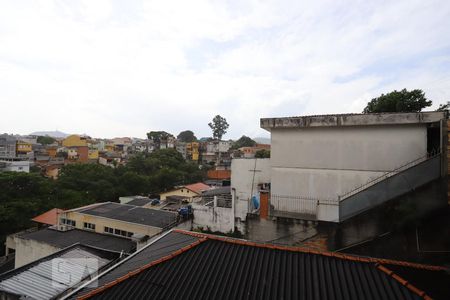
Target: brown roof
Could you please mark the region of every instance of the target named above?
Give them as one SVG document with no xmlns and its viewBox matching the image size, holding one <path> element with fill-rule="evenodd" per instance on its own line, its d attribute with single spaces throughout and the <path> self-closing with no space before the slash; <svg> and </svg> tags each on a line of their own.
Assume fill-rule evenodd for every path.
<svg viewBox="0 0 450 300">
<path fill-rule="evenodd" d="M 207 177 L 210 179 L 230 179 L 231 177 L 231 170 L 209 170 L 207 173 Z"/>
<path fill-rule="evenodd" d="M 201 182 L 193 184 L 187 185 L 184 186 L 184 187 L 196 193 L 200 194 L 202 191 L 207 190 L 210 188 L 209 186 Z"/>
<path fill-rule="evenodd" d="M 54 208 L 32 219 L 32 221 L 33 221 L 44 224 L 51 225 L 56 225 L 58 220 L 58 214 L 62 212 L 63 212 L 63 210 L 58 208 Z"/>
</svg>

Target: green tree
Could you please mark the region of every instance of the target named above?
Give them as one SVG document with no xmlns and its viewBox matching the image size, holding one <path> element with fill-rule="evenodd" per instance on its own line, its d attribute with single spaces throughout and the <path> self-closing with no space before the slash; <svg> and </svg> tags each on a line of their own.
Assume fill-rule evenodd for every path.
<svg viewBox="0 0 450 300">
<path fill-rule="evenodd" d="M 244 135 L 243 136 L 233 143 L 232 147 L 233 149 L 237 149 L 243 147 L 252 147 L 256 145 L 256 142 L 252 139 L 251 138 Z"/>
<path fill-rule="evenodd" d="M 213 119 L 208 125 L 212 130 L 213 134 L 213 137 L 216 139 L 221 140 L 223 135 L 225 135 L 229 126 L 225 118 L 221 117 L 220 115 L 216 115 Z"/>
<path fill-rule="evenodd" d="M 55 142 L 55 139 L 49 136 L 38 136 L 37 139 L 37 143 L 39 143 L 43 145 L 46 145 L 51 144 Z"/>
<path fill-rule="evenodd" d="M 420 112 L 423 108 L 428 107 L 432 105 L 432 101 L 427 100 L 423 91 L 419 89 L 417 89 L 410 91 L 404 89 L 400 91 L 394 91 L 380 96 L 371 100 L 364 109 L 362 113 L 371 113 L 394 112 Z"/>
<path fill-rule="evenodd" d="M 260 150 L 258 150 L 255 154 L 255 158 L 270 158 L 270 150 L 262 149 Z"/>
<path fill-rule="evenodd" d="M 182 142 L 190 143 L 196 141 L 197 139 L 193 132 L 190 130 L 186 130 L 181 132 L 180 132 L 177 137 L 177 141 L 178 140 Z"/>
<path fill-rule="evenodd" d="M 445 111 L 450 109 L 450 102 L 445 103 L 447 104 L 440 104 L 438 109 L 435 111 Z"/>
</svg>

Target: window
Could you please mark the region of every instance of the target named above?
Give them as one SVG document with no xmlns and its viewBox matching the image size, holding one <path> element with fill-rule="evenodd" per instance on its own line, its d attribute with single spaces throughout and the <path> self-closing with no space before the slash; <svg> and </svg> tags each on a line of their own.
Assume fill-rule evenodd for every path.
<svg viewBox="0 0 450 300">
<path fill-rule="evenodd" d="M 61 218 L 61 223 L 67 225 L 74 226 L 75 228 L 76 224 L 76 221 L 69 219 Z"/>
<path fill-rule="evenodd" d="M 105 225 L 104 230 L 104 232 L 107 233 L 116 235 L 126 237 L 130 237 L 135 233 L 122 230 L 121 229 L 106 227 Z"/>
<path fill-rule="evenodd" d="M 104 226 L 106 227 L 104 227 L 104 232 L 107 233 L 113 234 L 114 233 L 114 229 L 109 227 Z"/>
<path fill-rule="evenodd" d="M 85 229 L 95 230 L 95 224 L 91 223 L 84 222 L 83 226 L 84 226 Z"/>
</svg>

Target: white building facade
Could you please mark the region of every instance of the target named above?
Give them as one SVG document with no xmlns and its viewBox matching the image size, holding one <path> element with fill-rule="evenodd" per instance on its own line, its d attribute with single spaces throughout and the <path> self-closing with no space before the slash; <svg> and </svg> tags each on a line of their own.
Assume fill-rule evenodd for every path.
<svg viewBox="0 0 450 300">
<path fill-rule="evenodd" d="M 304 217 L 327 221 L 338 222 L 341 218 L 339 213 L 341 202 L 345 197 L 354 193 L 355 189 L 370 186 L 370 182 L 376 182 L 382 178 L 393 175 L 404 166 L 410 167 L 427 159 L 428 153 L 442 149 L 442 137 L 446 131 L 445 114 L 440 112 L 422 113 L 375 114 L 359 115 L 334 115 L 303 117 L 261 119 L 261 127 L 271 131 L 271 204 L 275 211 L 284 212 L 287 217 L 292 212 Z"/>
</svg>

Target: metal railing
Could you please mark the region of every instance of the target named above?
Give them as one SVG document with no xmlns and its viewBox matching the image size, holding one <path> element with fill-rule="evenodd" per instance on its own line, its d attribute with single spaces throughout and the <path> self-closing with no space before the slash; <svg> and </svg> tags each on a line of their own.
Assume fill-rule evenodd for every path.
<svg viewBox="0 0 450 300">
<path fill-rule="evenodd" d="M 426 155 L 411 161 L 393 170 L 389 171 L 385 173 L 380 176 L 370 180 L 364 184 L 352 190 L 338 196 L 338 201 L 341 201 L 362 191 L 373 185 L 374 185 L 390 177 L 408 169 L 421 163 L 427 160 L 431 159 L 440 155 L 441 153 L 439 148 L 438 150 L 427 153 Z"/>
<path fill-rule="evenodd" d="M 312 197 L 298 196 L 293 196 L 272 194 L 270 199 L 271 209 L 275 214 L 279 214 L 281 212 L 299 214 L 307 216 L 312 216 L 316 217 L 318 213 L 318 209 L 320 205 L 331 205 L 336 206 L 340 203 L 335 199 L 320 199 Z"/>
</svg>

